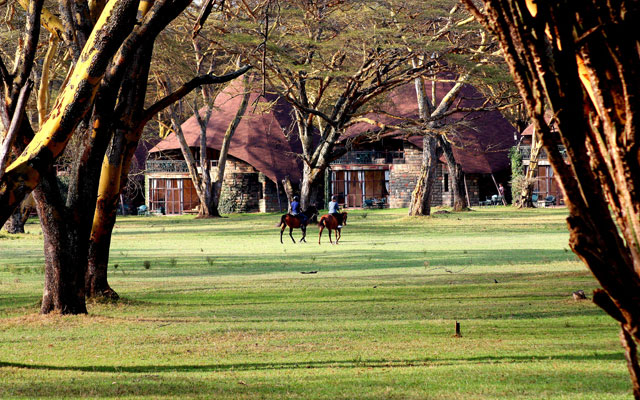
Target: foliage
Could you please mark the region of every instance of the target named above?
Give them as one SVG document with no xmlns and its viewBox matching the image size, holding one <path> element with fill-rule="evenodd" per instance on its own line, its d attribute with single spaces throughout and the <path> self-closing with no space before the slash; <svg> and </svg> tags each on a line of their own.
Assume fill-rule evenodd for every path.
<svg viewBox="0 0 640 400">
<path fill-rule="evenodd" d="M 523 189 L 529 184 L 526 179 L 524 174 L 524 170 L 523 159 L 522 154 L 518 146 L 513 146 L 509 151 L 509 156 L 511 168 L 511 182 L 510 180 L 512 195 L 512 199 L 513 205 L 520 201 L 521 194 Z"/>
</svg>

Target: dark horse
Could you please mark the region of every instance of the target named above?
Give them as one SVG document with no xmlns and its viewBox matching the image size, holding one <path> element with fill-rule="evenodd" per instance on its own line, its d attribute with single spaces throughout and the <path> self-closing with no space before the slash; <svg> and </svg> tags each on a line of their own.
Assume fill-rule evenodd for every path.
<svg viewBox="0 0 640 400">
<path fill-rule="evenodd" d="M 319 244 L 321 244 L 321 239 L 324 228 L 328 228 L 329 238 L 330 242 L 333 244 L 332 240 L 331 235 L 332 230 L 335 230 L 336 242 L 334 243 L 338 244 L 338 242 L 341 237 L 341 228 L 338 228 L 338 222 L 336 218 L 331 214 L 326 214 L 321 217 L 318 223 L 319 229 Z M 342 212 L 341 214 L 343 219 L 342 223 L 343 227 L 347 222 L 347 212 Z"/>
<path fill-rule="evenodd" d="M 302 212 L 307 218 L 303 224 L 300 217 L 289 214 L 282 215 L 280 222 L 277 226 L 281 228 L 280 240 L 283 244 L 282 236 L 284 231 L 287 226 L 289 227 L 289 234 L 293 242 L 295 243 L 292 233 L 293 228 L 301 228 L 303 235 L 299 242 L 306 242 L 305 238 L 306 236 L 306 229 L 309 222 L 316 222 L 317 220 L 318 211 L 315 206 L 311 205 L 308 209 Z"/>
</svg>

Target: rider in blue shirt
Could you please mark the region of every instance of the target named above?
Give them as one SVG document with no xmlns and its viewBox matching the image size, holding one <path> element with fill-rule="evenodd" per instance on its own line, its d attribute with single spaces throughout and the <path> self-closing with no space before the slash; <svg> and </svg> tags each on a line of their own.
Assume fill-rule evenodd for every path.
<svg viewBox="0 0 640 400">
<path fill-rule="evenodd" d="M 337 201 L 337 196 L 333 195 L 331 198 L 331 200 L 328 205 L 329 209 L 329 214 L 333 215 L 336 219 L 338 222 L 338 228 L 342 228 L 343 217 L 341 213 L 340 214 L 340 209 L 339 205 Z"/>
<path fill-rule="evenodd" d="M 301 213 L 300 209 L 300 205 L 298 196 L 294 196 L 292 201 L 291 204 L 291 212 L 290 214 L 299 218 L 300 218 L 302 223 L 304 224 L 307 218 L 305 214 Z"/>
</svg>

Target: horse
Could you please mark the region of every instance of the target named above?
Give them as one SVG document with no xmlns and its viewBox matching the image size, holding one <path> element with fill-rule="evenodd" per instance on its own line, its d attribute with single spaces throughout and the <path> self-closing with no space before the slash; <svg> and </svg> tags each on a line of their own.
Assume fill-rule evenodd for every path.
<svg viewBox="0 0 640 400">
<path fill-rule="evenodd" d="M 316 222 L 317 220 L 318 211 L 315 206 L 311 205 L 308 209 L 302 212 L 307 218 L 304 224 L 302 223 L 301 218 L 290 214 L 286 214 L 281 216 L 280 223 L 276 226 L 281 228 L 280 240 L 283 244 L 283 238 L 282 240 L 283 233 L 287 226 L 289 227 L 289 234 L 293 242 L 296 243 L 292 235 L 293 228 L 301 228 L 303 235 L 299 242 L 306 242 L 305 238 L 306 236 L 306 229 L 309 222 Z"/>
<path fill-rule="evenodd" d="M 335 230 L 336 242 L 334 243 L 338 244 L 338 242 L 341 237 L 341 228 L 338 228 L 338 222 L 336 218 L 331 214 L 326 214 L 321 217 L 318 223 L 319 229 L 319 244 L 321 244 L 321 239 L 324 228 L 327 228 L 329 233 L 329 239 L 332 245 L 333 244 L 332 240 L 331 235 L 332 230 Z M 343 227 L 347 222 L 347 212 L 342 212 L 341 214 L 343 219 L 342 223 Z"/>
</svg>

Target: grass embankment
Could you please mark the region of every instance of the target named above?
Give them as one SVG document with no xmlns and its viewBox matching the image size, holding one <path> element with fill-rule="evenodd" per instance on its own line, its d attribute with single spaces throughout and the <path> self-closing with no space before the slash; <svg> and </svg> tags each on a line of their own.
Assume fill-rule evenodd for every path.
<svg viewBox="0 0 640 400">
<path fill-rule="evenodd" d="M 28 233 L 17 237 L 0 236 L 0 398 L 24 397 L 207 398 L 249 399 L 268 398 L 380 399 L 384 398 L 483 399 L 504 398 L 609 399 L 630 397 L 629 384 L 615 324 L 590 302 L 574 302 L 570 292 L 580 289 L 590 292 L 597 284 L 568 248 L 564 209 L 519 211 L 499 207 L 426 218 L 405 218 L 405 210 L 352 211 L 340 246 L 317 245 L 317 230 L 311 227 L 308 244 L 279 243 L 276 215 L 238 215 L 216 220 L 195 220 L 191 217 L 130 217 L 118 219 L 111 254 L 110 283 L 123 298 L 119 303 L 90 304 L 88 316 L 41 316 L 37 314 L 42 288 L 42 238 L 38 224 L 27 224 Z M 455 320 L 461 322 L 463 338 L 453 338 Z"/>
</svg>

